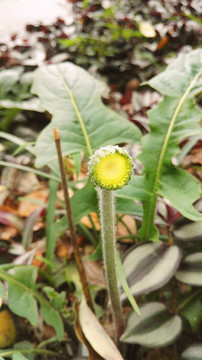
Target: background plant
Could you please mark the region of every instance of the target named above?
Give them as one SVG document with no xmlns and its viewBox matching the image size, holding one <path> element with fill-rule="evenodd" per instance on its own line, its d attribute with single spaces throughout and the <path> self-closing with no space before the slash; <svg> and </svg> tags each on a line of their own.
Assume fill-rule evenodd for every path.
<svg viewBox="0 0 202 360">
<path fill-rule="evenodd" d="M 94 40 L 85 42 L 85 35 L 80 34 L 82 41 L 77 44 L 69 43 L 68 50 L 61 51 L 75 62 L 87 46 L 96 46 L 97 29 L 93 29 L 101 18 L 100 26 L 113 44 L 119 48 L 125 43 L 140 50 L 157 41 L 158 49 L 148 53 L 154 55 L 156 62 L 147 56 L 148 62 L 139 61 L 139 52 L 134 53 L 135 59 L 131 61 L 129 53 L 117 62 L 107 58 L 107 64 L 113 63 L 123 76 L 117 92 L 111 98 L 105 95 L 104 102 L 126 115 L 138 125 L 139 130 L 125 119 L 103 106 L 100 98 L 105 86 L 73 64 L 64 64 L 48 66 L 35 72 L 33 90 L 40 97 L 43 108 L 53 115 L 50 125 L 40 134 L 36 147 L 10 134 L 2 133 L 5 148 L 11 153 L 10 142 L 20 145 L 19 151 L 25 155 L 27 150 L 31 150 L 32 158 L 37 154 L 37 165 L 43 169 L 33 169 L 40 179 L 49 178 L 50 194 L 49 203 L 39 202 L 43 209 L 47 209 L 46 257 L 39 258 L 47 269 L 26 266 L 29 275 L 26 280 L 20 275 L 24 268 L 14 266 L 15 287 L 9 278 L 10 273 L 5 264 L 1 271 L 3 277 L 8 281 L 11 299 L 21 292 L 32 304 L 41 304 L 38 311 L 43 312 L 42 303 L 50 299 L 55 316 L 63 317 L 64 325 L 71 335 L 73 351 L 75 338 L 72 326 L 75 320 L 75 313 L 72 309 L 72 295 L 80 298 L 82 293 L 74 263 L 55 257 L 56 238 L 67 236 L 67 220 L 63 210 L 55 210 L 57 191 L 60 176 L 56 162 L 56 153 L 52 144 L 51 124 L 58 126 L 64 135 L 62 139 L 63 156 L 72 156 L 65 160 L 69 173 L 69 184 L 74 193 L 71 201 L 74 221 L 78 235 L 82 234 L 98 250 L 89 258 L 100 259 L 99 234 L 92 221 L 91 212 L 98 212 L 96 193 L 92 184 L 84 177 L 82 190 L 77 188 L 79 182 L 72 179 L 74 172 L 79 173 L 81 162 L 83 167 L 89 154 L 99 146 L 111 143 L 143 144 L 142 153 L 139 158 L 142 164 L 136 160 L 135 175 L 127 187 L 116 192 L 117 214 L 129 214 L 135 217 L 141 238 L 159 240 L 153 243 L 140 242 L 137 233 L 132 233 L 131 237 L 136 245 L 131 247 L 118 240 L 120 252 L 129 248 L 122 259 L 127 281 L 141 308 L 142 317 L 139 321 L 132 311 L 128 316 L 128 321 L 122 340 L 128 344 L 126 359 L 157 356 L 157 347 L 161 357 L 195 358 L 196 354 L 200 359 L 201 297 L 201 225 L 200 219 L 201 203 L 191 206 L 200 195 L 198 182 L 186 172 L 172 164 L 181 164 L 183 157 L 200 140 L 199 128 L 197 124 L 200 119 L 199 105 L 200 77 L 198 73 L 201 55 L 199 51 L 183 55 L 164 72 L 147 83 L 161 92 L 164 98 L 157 107 L 148 113 L 150 124 L 145 116 L 145 111 L 162 98 L 147 87 L 137 88 L 138 82 L 130 88 L 124 84 L 134 75 L 140 80 L 147 80 L 159 71 L 159 63 L 164 68 L 171 50 L 170 45 L 175 43 L 176 49 L 181 49 L 182 33 L 186 25 L 186 36 L 182 39 L 186 45 L 198 43 L 198 15 L 194 8 L 194 3 L 176 5 L 176 18 L 166 19 L 167 14 L 173 14 L 173 4 L 157 4 L 161 14 L 152 14 L 160 19 L 167 32 L 165 38 L 158 31 L 159 27 L 155 19 L 152 23 L 159 37 L 149 38 L 143 34 L 139 38 L 142 19 L 148 20 L 147 11 L 150 7 L 138 10 L 139 2 L 136 8 L 136 18 L 131 21 L 139 28 L 126 32 L 126 25 L 118 23 L 118 9 L 112 8 L 108 12 L 114 15 L 112 28 L 105 26 L 111 15 L 101 7 L 90 8 L 94 3 L 86 2 L 80 10 L 91 18 Z M 96 342 L 93 331 L 86 327 L 86 321 L 97 321 L 83 301 L 80 308 L 76 308 L 77 318 L 76 329 L 79 339 L 85 343 L 92 358 L 108 356 L 103 351 L 107 344 L 114 357 L 119 356 L 108 342 L 106 334 L 100 343 Z M 43 119 L 35 128 L 44 127 L 51 116 L 42 114 L 36 97 L 37 111 L 23 110 L 23 102 L 34 97 L 29 92 L 33 74 L 24 95 L 16 98 L 22 86 L 21 79 L 22 73 L 16 69 L 12 88 L 3 94 L 5 100 L 9 100 L 12 109 L 18 108 L 17 113 L 27 119 Z M 29 160 L 27 168 L 21 155 L 8 155 L 4 149 L 2 165 L 14 166 L 18 169 L 32 171 L 34 160 Z M 0 216 L 3 224 L 17 224 L 20 240 L 24 222 L 19 216 L 11 217 L 8 211 Z M 50 342 L 37 346 L 46 352 L 58 346 L 61 352 L 69 356 L 70 352 L 64 349 L 63 343 L 53 337 Z M 20 264 L 31 264 L 35 254 L 30 248 L 31 239 L 28 235 L 28 251 L 15 259 Z M 43 34 L 45 49 L 55 29 L 53 25 L 47 32 L 43 27 L 32 29 L 38 37 Z M 38 218 L 44 223 L 44 210 L 33 215 L 25 225 L 25 230 L 33 234 L 33 225 Z M 86 83 L 96 90 L 92 103 L 82 87 Z M 89 54 L 83 66 L 92 71 L 93 59 L 97 57 L 96 49 L 94 55 Z M 80 222 L 84 215 L 88 215 L 95 228 L 89 229 Z M 18 345 L 24 355 L 34 350 L 31 343 Z M 60 112 L 57 94 L 61 97 L 62 105 L 68 110 L 68 119 Z M 104 54 L 99 69 L 100 74 L 108 74 Z M 158 161 L 146 161 L 153 148 L 156 152 Z M 195 167 L 190 166 L 189 171 L 199 176 L 199 167 L 197 161 Z M 124 291 L 120 288 L 124 309 L 128 301 Z M 9 247 L 2 248 L 9 260 L 13 259 Z M 101 308 L 94 302 L 97 314 L 103 314 L 104 301 Z M 9 188 L 10 196 L 17 200 L 17 190 Z M 3 74 L 4 84 L 9 84 L 9 72 Z M 58 39 L 66 25 L 60 21 Z M 22 316 L 22 310 L 13 308 L 10 300 L 10 309 Z M 16 123 L 12 121 L 5 127 L 11 131 Z M 94 131 L 101 132 L 104 128 L 103 137 L 97 138 Z M 157 178 L 150 170 L 150 164 L 157 170 Z M 51 104 L 46 91 L 52 88 Z M 91 288 L 94 300 L 99 289 Z M 68 135 L 78 134 L 72 143 Z M 47 53 L 46 59 L 50 59 L 55 51 Z M 1 285 L 1 297 L 5 299 L 5 293 Z M 28 52 L 24 51 L 25 69 Z M 74 84 L 77 74 L 81 82 Z M 76 31 L 83 31 L 81 22 Z M 54 77 L 55 90 L 50 86 Z M 52 320 L 52 324 L 59 333 L 56 323 Z M 129 149 L 134 152 L 135 147 L 129 144 Z M 178 28 L 175 33 L 173 27 L 177 22 Z M 105 43 L 106 51 L 110 52 L 110 47 Z M 3 191 L 3 197 L 8 191 L 7 186 Z M 178 142 L 182 151 L 179 157 Z M 5 63 L 9 67 L 9 55 Z M 113 79 L 109 77 L 109 83 L 113 84 Z M 48 147 L 51 153 L 44 153 Z M 58 42 L 55 49 L 60 51 Z M 71 79 L 68 74 L 71 66 Z M 194 25 L 194 31 L 188 25 Z M 190 33 L 195 42 L 191 42 Z M 36 65 L 33 59 L 32 68 Z M 85 99 L 87 106 L 83 108 Z M 198 103 L 195 108 L 196 96 Z M 34 339 L 40 344 L 39 338 Z M 68 96 L 70 103 L 66 103 Z M 107 119 L 106 123 L 100 120 Z"/>
</svg>

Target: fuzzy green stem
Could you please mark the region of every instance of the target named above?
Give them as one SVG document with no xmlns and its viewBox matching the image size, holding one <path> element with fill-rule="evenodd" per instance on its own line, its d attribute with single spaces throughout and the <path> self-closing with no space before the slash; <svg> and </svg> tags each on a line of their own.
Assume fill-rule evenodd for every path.
<svg viewBox="0 0 202 360">
<path fill-rule="evenodd" d="M 124 328 L 124 324 L 122 311 L 119 294 L 117 277 L 116 264 L 116 259 L 115 236 L 115 212 L 114 191 L 99 188 L 99 202 L 100 212 L 101 230 L 102 242 L 103 256 L 105 275 L 112 312 L 115 330 L 115 340 L 117 344 L 122 333 Z"/>
</svg>

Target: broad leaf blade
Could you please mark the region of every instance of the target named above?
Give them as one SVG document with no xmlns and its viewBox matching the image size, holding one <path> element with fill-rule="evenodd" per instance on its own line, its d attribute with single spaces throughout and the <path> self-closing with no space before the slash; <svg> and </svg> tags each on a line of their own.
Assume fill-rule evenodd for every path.
<svg viewBox="0 0 202 360">
<path fill-rule="evenodd" d="M 7 99 L 3 100 L 0 100 L 0 107 L 8 109 L 14 108 L 24 110 L 40 112 L 44 112 L 44 109 L 40 107 L 39 103 L 39 99 L 38 99 L 34 97 L 25 101 L 15 101 Z"/>
<path fill-rule="evenodd" d="M 181 54 L 172 64 L 167 67 L 165 71 L 159 74 L 153 78 L 149 81 L 149 85 L 157 90 L 163 94 L 168 96 L 175 97 L 183 96 L 185 89 L 189 86 L 190 82 L 190 77 L 194 77 L 197 73 L 201 71 L 202 55 L 202 50 L 198 49 L 186 54 Z M 197 83 L 195 83 L 189 95 L 191 98 L 195 94 L 199 93 L 202 89 L 202 76 Z"/>
<path fill-rule="evenodd" d="M 182 303 L 178 306 L 178 313 L 186 318 L 190 324 L 193 332 L 197 332 L 199 326 L 202 320 L 202 314 L 201 310 L 202 306 L 202 289 L 198 289 L 194 292 L 193 290 L 185 296 L 183 295 Z"/>
<path fill-rule="evenodd" d="M 41 305 L 42 313 L 43 317 L 47 324 L 51 325 L 56 331 L 58 339 L 59 340 L 61 341 L 63 337 L 64 333 L 64 329 L 62 320 L 58 311 L 50 304 L 39 299 Z"/>
<path fill-rule="evenodd" d="M 14 273 L 12 276 L 13 281 L 9 282 L 9 278 L 7 279 L 8 283 L 8 305 L 11 310 L 16 314 L 23 317 L 27 318 L 34 327 L 38 324 L 38 313 L 37 304 L 35 299 L 31 290 L 35 287 L 35 282 L 37 275 L 37 268 L 29 266 L 25 268 L 25 267 L 16 268 Z"/>
<path fill-rule="evenodd" d="M 199 122 L 201 118 L 201 113 L 196 108 L 192 99 L 193 95 L 197 93 L 201 87 L 202 70 L 201 70 L 201 50 L 197 50 L 187 55 L 184 55 L 176 60 L 166 71 L 149 81 L 148 84 L 154 87 L 165 95 L 164 99 L 156 108 L 149 111 L 148 115 L 150 119 L 150 133 L 143 138 L 143 151 L 139 157 L 144 166 L 145 182 L 146 189 L 150 194 L 148 199 L 142 198 L 144 214 L 142 227 L 139 234 L 143 240 L 158 240 L 158 232 L 154 224 L 155 211 L 158 193 L 167 198 L 176 209 L 183 213 L 183 215 L 193 220 L 200 221 L 202 218 L 192 206 L 194 202 L 200 195 L 200 187 L 197 181 L 183 170 L 177 170 L 172 163 L 172 158 L 179 153 L 179 141 L 189 136 L 195 135 L 200 132 Z M 179 80 L 177 75 L 179 72 Z"/>
<path fill-rule="evenodd" d="M 35 283 L 37 275 L 37 268 L 33 266 L 20 266 L 11 270 L 13 271 L 12 275 L 7 273 L 3 271 L 0 271 L 0 277 L 8 283 L 8 305 L 11 310 L 16 314 L 23 317 L 27 318 L 31 323 L 35 327 L 38 323 L 38 311 L 36 299 L 40 302 L 44 319 L 47 323 L 55 328 L 57 336 L 60 341 L 63 337 L 64 331 L 62 320 L 60 314 L 40 293 L 36 291 L 36 285 Z"/>
<path fill-rule="evenodd" d="M 173 342 L 180 333 L 182 328 L 182 323 L 181 318 L 177 315 L 171 315 L 167 310 L 164 304 L 156 302 L 150 302 L 152 303 L 147 303 L 140 307 L 141 316 L 140 318 L 136 315 L 134 311 L 130 312 L 128 317 L 127 322 L 126 328 L 120 340 L 124 342 L 129 343 L 135 344 L 136 343 L 146 347 L 152 348 L 156 348 L 165 346 Z"/>
<path fill-rule="evenodd" d="M 141 244 L 137 246 L 132 247 L 124 256 L 123 261 L 123 266 L 127 282 L 133 295 L 135 296 L 153 291 L 161 287 L 167 283 L 172 277 L 175 273 L 177 269 L 181 259 L 181 250 L 176 246 L 170 246 L 163 243 L 159 241 L 158 243 L 147 243 Z M 121 293 L 121 301 L 126 299 L 125 293 Z"/>
<path fill-rule="evenodd" d="M 103 84 L 95 79 L 87 72 L 81 68 L 69 62 L 58 65 L 49 65 L 36 70 L 34 84 L 33 82 L 32 92 L 40 97 L 42 107 L 48 111 L 53 115 L 52 121 L 41 133 L 36 144 L 37 166 L 40 167 L 46 164 L 56 158 L 56 151 L 52 133 L 53 126 L 58 127 L 61 133 L 61 142 L 62 150 L 64 155 L 77 152 L 82 151 L 91 156 L 93 151 L 101 146 L 125 142 L 133 143 L 139 141 L 140 137 L 140 131 L 131 123 L 114 112 L 105 107 L 101 101 L 101 94 L 103 90 Z"/>
</svg>

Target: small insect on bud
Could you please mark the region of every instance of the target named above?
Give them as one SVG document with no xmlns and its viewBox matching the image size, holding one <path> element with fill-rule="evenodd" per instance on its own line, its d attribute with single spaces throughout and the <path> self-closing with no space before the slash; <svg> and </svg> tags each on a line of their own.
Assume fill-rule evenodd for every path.
<svg viewBox="0 0 202 360">
<path fill-rule="evenodd" d="M 101 188 L 104 188 L 108 190 L 114 190 L 119 189 L 126 185 L 130 179 L 132 172 L 133 164 L 132 159 L 128 153 L 125 149 L 118 146 L 108 145 L 110 146 L 103 147 L 95 151 L 94 155 L 90 157 L 89 166 L 89 170 L 88 174 L 91 178 L 94 183 Z"/>
</svg>

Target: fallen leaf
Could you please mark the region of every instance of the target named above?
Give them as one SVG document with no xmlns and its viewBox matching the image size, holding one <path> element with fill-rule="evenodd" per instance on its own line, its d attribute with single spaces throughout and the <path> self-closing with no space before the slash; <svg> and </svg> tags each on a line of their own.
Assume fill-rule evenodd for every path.
<svg viewBox="0 0 202 360">
<path fill-rule="evenodd" d="M 2 185 L 0 185 L 0 205 L 1 207 L 4 203 L 4 202 L 8 196 L 9 195 L 9 191 L 7 187 L 8 186 Z"/>
<path fill-rule="evenodd" d="M 38 250 L 38 251 L 35 252 L 35 254 L 34 258 L 32 262 L 32 266 L 33 265 L 39 268 L 43 268 L 41 267 L 45 268 L 45 264 L 44 263 L 42 260 L 36 258 L 42 258 L 43 256 L 42 252 Z"/>
<path fill-rule="evenodd" d="M 98 232 L 100 229 L 100 225 L 98 216 L 95 212 L 91 212 L 90 215 L 94 224 L 95 227 Z M 92 226 L 91 221 L 90 221 L 88 216 L 87 215 L 85 216 L 80 220 L 82 224 L 91 229 L 92 229 Z"/>
<path fill-rule="evenodd" d="M 58 241 L 56 247 L 56 254 L 58 258 L 62 259 L 66 258 L 67 259 L 71 259 L 74 251 L 72 244 L 70 239 L 63 238 Z"/>
<path fill-rule="evenodd" d="M 36 175 L 35 174 L 22 171 L 12 168 L 5 167 L 2 172 L 1 179 L 2 184 L 8 185 L 8 189 L 10 187 L 14 189 L 15 189 L 15 191 L 20 193 L 23 194 L 27 194 L 39 188 L 40 184 Z"/>
<path fill-rule="evenodd" d="M 84 298 L 79 307 L 78 318 L 81 329 L 84 336 L 90 345 L 99 356 L 106 360 L 124 360 L 118 349 L 112 340 L 101 325 L 95 315 L 92 311 L 88 306 Z M 93 360 L 95 358 L 89 358 Z"/>
<path fill-rule="evenodd" d="M 79 320 L 79 306 L 76 302 L 75 307 L 77 314 L 77 320 L 75 324 L 75 331 L 77 336 L 81 343 L 82 342 L 87 347 L 89 354 L 89 360 L 105 360 L 100 356 L 98 355 L 90 344 L 85 337 L 82 331 L 81 326 Z"/>
<path fill-rule="evenodd" d="M 162 38 L 159 42 L 157 46 L 157 50 L 161 50 L 167 43 L 169 40 L 168 36 L 166 36 Z"/>
<path fill-rule="evenodd" d="M 116 236 L 117 238 L 124 237 L 126 238 L 121 241 L 126 242 L 130 241 L 131 243 L 131 238 L 129 237 L 127 238 L 128 235 L 135 235 L 137 232 L 135 221 L 132 216 L 128 215 L 124 215 L 122 218 L 122 221 L 119 221 L 116 228 Z"/>
<path fill-rule="evenodd" d="M 200 148 L 196 148 L 192 149 L 191 154 L 190 152 L 192 162 L 193 164 L 197 164 L 202 165 L 202 147 Z"/>
<path fill-rule="evenodd" d="M 0 226 L 0 239 L 3 240 L 9 241 L 13 239 L 13 238 L 19 234 L 19 233 L 18 229 L 11 226 Z"/>
<path fill-rule="evenodd" d="M 96 285 L 101 287 L 105 286 L 105 282 L 103 269 L 95 261 L 85 260 L 83 263 L 85 271 L 87 281 L 89 285 Z"/>
<path fill-rule="evenodd" d="M 42 207 L 42 202 L 43 203 L 47 203 L 48 201 L 49 190 L 47 189 L 42 189 L 33 192 L 24 197 L 25 198 L 21 200 L 18 205 L 18 215 L 22 217 L 28 217 L 34 211 Z M 41 204 L 38 204 L 34 202 L 35 201 L 39 201 Z"/>
</svg>

